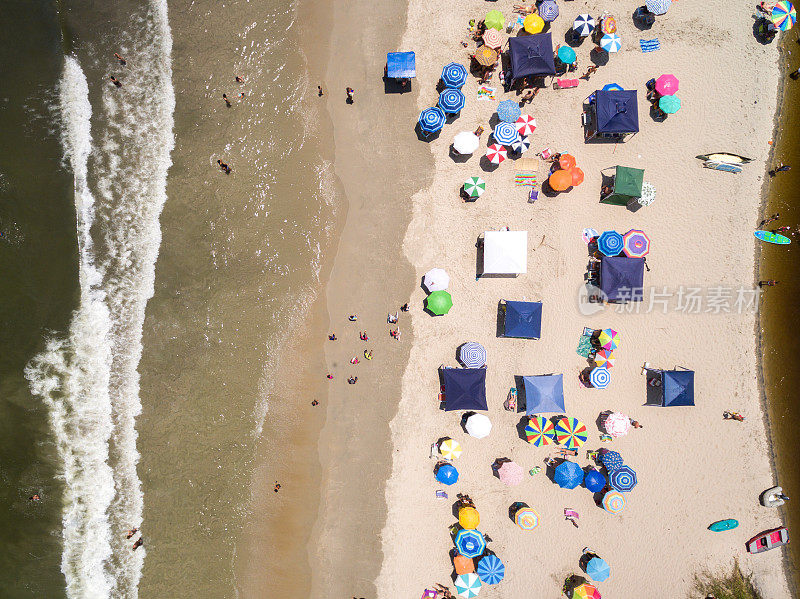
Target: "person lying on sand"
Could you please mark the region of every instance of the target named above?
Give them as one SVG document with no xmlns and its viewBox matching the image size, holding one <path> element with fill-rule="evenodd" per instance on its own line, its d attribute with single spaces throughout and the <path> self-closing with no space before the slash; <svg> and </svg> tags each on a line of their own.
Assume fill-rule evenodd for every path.
<svg viewBox="0 0 800 599">
<path fill-rule="evenodd" d="M 513 5 L 513 12 L 526 15 L 536 13 L 537 9 L 535 5 L 528 6 L 522 5 Z"/>
</svg>

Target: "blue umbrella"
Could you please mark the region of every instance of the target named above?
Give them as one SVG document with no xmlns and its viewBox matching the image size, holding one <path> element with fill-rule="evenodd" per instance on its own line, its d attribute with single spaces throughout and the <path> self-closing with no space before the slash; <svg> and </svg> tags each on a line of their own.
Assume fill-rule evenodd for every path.
<svg viewBox="0 0 800 599">
<path fill-rule="evenodd" d="M 612 472 L 609 479 L 612 487 L 621 492 L 629 492 L 637 485 L 637 477 L 634 470 L 628 466 L 622 466 L 613 472 Z"/>
<path fill-rule="evenodd" d="M 671 5 L 672 0 L 646 0 L 646 7 L 648 11 L 656 15 L 661 15 L 667 12 Z"/>
<path fill-rule="evenodd" d="M 441 78 L 446 87 L 457 88 L 461 88 L 466 83 L 468 75 L 467 69 L 461 64 L 452 62 L 444 67 Z"/>
<path fill-rule="evenodd" d="M 577 57 L 574 49 L 569 46 L 563 45 L 558 50 L 558 57 L 561 62 L 567 64 L 571 64 L 575 62 Z"/>
<path fill-rule="evenodd" d="M 514 123 L 521 115 L 521 109 L 516 101 L 508 99 L 500 102 L 498 106 L 497 113 L 501 121 L 510 123 Z"/>
<path fill-rule="evenodd" d="M 610 568 L 605 561 L 598 557 L 594 557 L 586 564 L 586 573 L 594 580 L 600 582 L 605 581 L 610 575 Z"/>
<path fill-rule="evenodd" d="M 486 364 L 487 358 L 486 349 L 478 343 L 474 342 L 467 342 L 459 349 L 459 357 L 462 364 L 467 368 L 479 368 Z"/>
<path fill-rule="evenodd" d="M 516 128 L 512 123 L 506 122 L 500 122 L 495 128 L 492 135 L 497 143 L 505 145 L 510 145 L 519 140 L 519 135 Z"/>
<path fill-rule="evenodd" d="M 462 529 L 457 534 L 455 538 L 455 546 L 459 553 L 465 557 L 472 558 L 482 555 L 486 548 L 486 542 L 481 533 L 474 529 Z"/>
<path fill-rule="evenodd" d="M 594 367 L 589 375 L 589 381 L 593 388 L 604 389 L 610 384 L 611 378 L 610 371 L 604 367 Z"/>
<path fill-rule="evenodd" d="M 464 108 L 465 102 L 465 96 L 459 89 L 451 88 L 446 88 L 440 95 L 438 103 L 441 108 L 445 113 L 454 114 L 459 112 Z"/>
<path fill-rule="evenodd" d="M 582 482 L 584 477 L 584 473 L 580 466 L 576 463 L 568 461 L 564 461 L 556 467 L 554 477 L 554 482 L 563 488 L 569 489 L 573 489 L 579 486 Z"/>
<path fill-rule="evenodd" d="M 623 87 L 621 86 L 617 83 L 610 83 L 603 86 L 602 90 L 605 91 L 624 91 Z"/>
<path fill-rule="evenodd" d="M 494 555 L 488 555 L 480 560 L 477 567 L 476 572 L 483 583 L 488 584 L 496 584 L 503 580 L 505 572 L 505 567 L 502 561 Z"/>
<path fill-rule="evenodd" d="M 622 467 L 623 467 L 623 461 L 621 455 L 615 451 L 603 451 L 600 455 L 600 460 L 604 467 L 610 472 L 612 472 Z"/>
<path fill-rule="evenodd" d="M 624 241 L 621 234 L 613 230 L 603 231 L 598 240 L 598 248 L 601 253 L 607 256 L 612 257 L 617 255 L 623 251 L 624 247 Z"/>
<path fill-rule="evenodd" d="M 606 479 L 602 473 L 595 469 L 591 469 L 584 475 L 584 484 L 588 491 L 593 492 L 593 493 L 601 491 L 606 485 Z"/>
<path fill-rule="evenodd" d="M 516 141 L 512 143 L 512 148 L 514 152 L 521 154 L 529 149 L 530 145 L 530 140 L 526 137 L 519 137 Z"/>
<path fill-rule="evenodd" d="M 552 0 L 545 0 L 538 6 L 538 12 L 542 19 L 546 22 L 552 22 L 558 17 L 559 13 L 559 9 L 557 4 Z"/>
<path fill-rule="evenodd" d="M 595 20 L 588 14 L 580 14 L 575 20 L 573 24 L 573 30 L 581 37 L 588 37 L 595 28 Z"/>
<path fill-rule="evenodd" d="M 449 464 L 444 464 L 437 469 L 435 476 L 437 481 L 443 484 L 450 485 L 454 484 L 459 479 L 459 474 L 456 468 Z"/>
<path fill-rule="evenodd" d="M 433 133 L 442 129 L 446 121 L 446 117 L 441 108 L 435 107 L 431 107 L 422 111 L 419 117 L 419 124 L 422 131 L 426 133 Z"/>
</svg>

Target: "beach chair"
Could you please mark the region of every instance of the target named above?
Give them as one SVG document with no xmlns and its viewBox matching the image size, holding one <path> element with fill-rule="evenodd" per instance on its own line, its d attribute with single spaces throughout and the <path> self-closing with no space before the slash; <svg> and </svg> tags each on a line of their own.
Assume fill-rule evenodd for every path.
<svg viewBox="0 0 800 599">
<path fill-rule="evenodd" d="M 553 89 L 565 89 L 577 87 L 579 83 L 579 79 L 575 78 L 565 78 L 563 79 L 557 79 L 553 84 Z"/>
<path fill-rule="evenodd" d="M 577 527 L 577 521 L 580 517 L 578 512 L 570 508 L 564 508 L 564 515 L 565 519 L 571 522 Z"/>
</svg>

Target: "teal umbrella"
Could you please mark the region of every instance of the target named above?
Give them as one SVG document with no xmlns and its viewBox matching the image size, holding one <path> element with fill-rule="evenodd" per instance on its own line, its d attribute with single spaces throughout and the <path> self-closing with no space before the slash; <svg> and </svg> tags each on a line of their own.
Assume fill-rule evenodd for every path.
<svg viewBox="0 0 800 599">
<path fill-rule="evenodd" d="M 668 114 L 672 114 L 677 112 L 681 106 L 681 100 L 677 97 L 673 95 L 666 96 L 662 96 L 659 100 L 659 108 L 664 112 Z"/>
<path fill-rule="evenodd" d="M 575 62 L 576 58 L 576 54 L 573 48 L 569 46 L 561 46 L 558 50 L 558 57 L 560 61 L 566 64 L 571 64 Z"/>
</svg>

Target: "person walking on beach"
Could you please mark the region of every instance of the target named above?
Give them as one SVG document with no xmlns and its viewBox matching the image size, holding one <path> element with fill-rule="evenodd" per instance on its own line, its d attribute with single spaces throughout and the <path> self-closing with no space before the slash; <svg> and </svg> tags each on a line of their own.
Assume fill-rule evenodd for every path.
<svg viewBox="0 0 800 599">
<path fill-rule="evenodd" d="M 387 323 L 392 324 L 397 323 L 398 319 L 398 313 L 392 314 L 391 313 L 387 315 Z"/>
<path fill-rule="evenodd" d="M 313 406 L 316 407 L 319 403 L 319 401 L 315 399 L 311 402 L 312 407 Z"/>
<path fill-rule="evenodd" d="M 324 93 L 322 87 L 318 85 L 318 96 L 321 97 L 325 94 Z"/>
<path fill-rule="evenodd" d="M 399 340 L 401 333 L 398 327 L 397 329 L 390 330 L 390 336 L 394 338 L 395 340 Z"/>
<path fill-rule="evenodd" d="M 110 81 L 118 88 L 122 86 L 121 82 L 114 76 L 112 76 L 114 75 L 110 76 Z"/>
<path fill-rule="evenodd" d="M 410 310 L 409 304 L 407 303 L 406 303 L 402 306 L 400 307 L 400 311 L 407 312 Z"/>
<path fill-rule="evenodd" d="M 236 82 L 241 84 L 244 83 L 244 79 L 243 78 L 239 76 L 235 76 L 235 80 Z"/>
<path fill-rule="evenodd" d="M 760 222 L 759 227 L 760 228 L 766 225 L 779 219 L 780 215 L 779 213 L 774 213 L 776 214 L 772 215 L 765 219 Z"/>
<path fill-rule="evenodd" d="M 222 97 L 226 105 L 226 107 L 230 108 L 232 105 L 227 96 L 225 92 L 224 94 L 223 92 Z"/>
<path fill-rule="evenodd" d="M 118 53 L 113 54 L 118 61 L 121 66 L 125 66 L 127 63 L 126 59 L 125 59 Z"/>
<path fill-rule="evenodd" d="M 29 499 L 30 502 L 39 502 L 41 499 L 40 495 L 38 493 L 34 493 Z"/>
<path fill-rule="evenodd" d="M 372 360 L 373 354 L 372 350 L 369 350 L 369 351 L 365 349 L 364 351 L 364 355 L 365 359 L 370 360 Z"/>
<path fill-rule="evenodd" d="M 348 86 L 347 88 L 346 86 L 346 93 L 347 97 L 346 102 L 348 104 L 354 104 L 354 89 Z"/>
<path fill-rule="evenodd" d="M 329 374 L 326 375 L 326 377 L 327 379 L 332 380 L 334 377 L 334 375 L 329 373 Z"/>
</svg>

